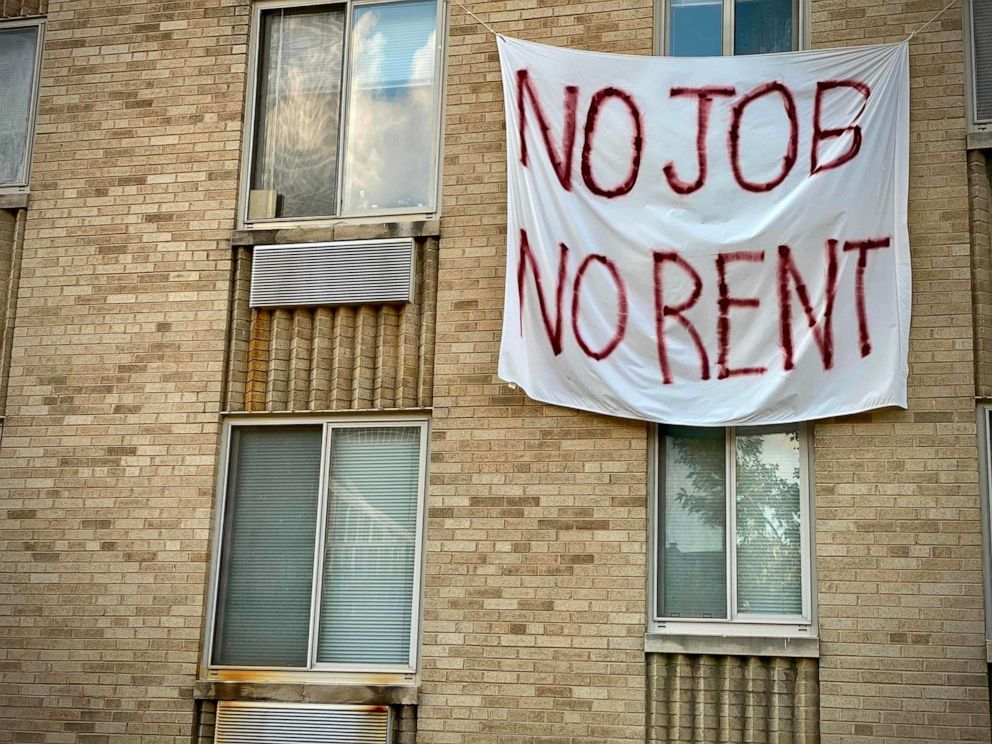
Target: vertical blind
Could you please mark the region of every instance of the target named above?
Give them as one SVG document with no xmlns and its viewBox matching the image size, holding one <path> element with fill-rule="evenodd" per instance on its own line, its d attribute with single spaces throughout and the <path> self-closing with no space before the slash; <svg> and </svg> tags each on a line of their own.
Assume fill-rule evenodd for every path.
<svg viewBox="0 0 992 744">
<path fill-rule="evenodd" d="M 27 154 L 30 132 L 31 109 L 35 84 L 35 67 L 38 39 L 38 26 L 26 26 L 0 30 L 0 185 L 19 185 L 25 183 Z"/>
<path fill-rule="evenodd" d="M 225 520 L 213 663 L 219 665 L 301 667 L 307 660 L 321 453 L 322 426 L 270 427 L 240 427 L 234 428 Z"/>
<path fill-rule="evenodd" d="M 323 425 L 242 427 L 233 428 L 227 500 L 225 511 L 212 664 L 226 666 L 307 668 L 310 664 L 308 653 L 311 637 L 316 630 L 316 663 L 354 666 L 407 666 L 410 661 L 418 528 L 417 520 L 422 466 L 420 426 L 331 427 L 325 508 L 321 510 L 320 477 Z M 312 612 L 313 565 L 323 556 L 316 612 Z M 317 527 L 320 511 L 326 514 L 322 542 Z M 311 627 L 313 614 L 319 617 L 317 629 Z"/>
<path fill-rule="evenodd" d="M 336 429 L 332 435 L 330 485 L 328 499 L 323 586 L 317 662 L 345 664 L 363 663 L 406 664 L 409 660 L 417 527 L 420 451 L 419 430 L 407 427 Z"/>
</svg>

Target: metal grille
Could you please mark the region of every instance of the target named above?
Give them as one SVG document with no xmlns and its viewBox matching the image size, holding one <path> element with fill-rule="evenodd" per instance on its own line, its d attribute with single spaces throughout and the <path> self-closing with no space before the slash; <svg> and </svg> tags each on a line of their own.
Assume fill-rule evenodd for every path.
<svg viewBox="0 0 992 744">
<path fill-rule="evenodd" d="M 973 0 L 971 4 L 972 10 L 972 35 L 974 47 L 974 59 L 975 113 L 976 123 L 992 123 L 992 0 Z"/>
<path fill-rule="evenodd" d="M 406 303 L 413 299 L 413 239 L 260 246 L 254 248 L 250 300 L 251 307 L 275 307 Z"/>
<path fill-rule="evenodd" d="M 309 744 L 389 744 L 389 708 L 384 706 L 301 705 L 270 703 L 219 702 L 217 710 L 215 744 L 298 744 L 303 741 Z"/>
</svg>

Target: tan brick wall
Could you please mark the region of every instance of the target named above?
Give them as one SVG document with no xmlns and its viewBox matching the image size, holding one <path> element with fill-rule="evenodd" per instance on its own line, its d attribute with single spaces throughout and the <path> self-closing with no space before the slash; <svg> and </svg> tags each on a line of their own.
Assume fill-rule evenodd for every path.
<svg viewBox="0 0 992 744">
<path fill-rule="evenodd" d="M 973 314 L 975 329 L 975 360 L 976 394 L 987 397 L 992 396 L 992 163 L 989 152 L 975 150 L 968 153 L 968 169 L 970 196 L 972 247 L 972 268 Z"/>
<path fill-rule="evenodd" d="M 425 744 L 464 744 L 645 741 L 645 673 L 643 639 L 646 605 L 646 426 L 535 404 L 495 378 L 505 259 L 505 170 L 502 101 L 494 40 L 457 8 L 452 9 L 448 58 L 442 226 L 427 562 L 422 685 L 417 738 Z M 472 8 L 503 32 L 528 39 L 589 49 L 647 54 L 652 48 L 652 5 L 651 1 L 472 2 Z"/>
<path fill-rule="evenodd" d="M 911 44 L 911 96 L 910 226 L 914 281 L 910 363 L 910 411 L 883 411 L 816 426 L 817 589 L 821 646 L 820 681 L 823 741 L 849 744 L 907 741 L 989 741 L 988 694 L 984 648 L 980 506 L 977 472 L 969 264 L 968 187 L 964 135 L 964 88 L 961 13 L 954 8 Z M 816 47 L 900 40 L 947 4 L 941 0 L 824 0 L 813 3 L 812 38 Z"/>
<path fill-rule="evenodd" d="M 0 472 L 0 742 L 44 741 L 85 744 L 189 741 L 195 720 L 191 689 L 199 651 L 225 345 L 247 34 L 248 0 L 65 0 L 51 2 L 44 75 Z M 645 655 L 647 426 L 532 403 L 495 379 L 506 241 L 502 107 L 493 39 L 453 6 L 448 64 L 436 369 L 418 741 L 428 744 L 542 744 L 643 741 L 648 717 Z M 822 737 L 824 742 L 989 741 L 975 435 L 968 183 L 964 146 L 960 17 L 952 13 L 913 43 L 912 228 L 915 286 L 910 410 L 853 417 L 816 426 L 817 555 Z M 471 7 L 507 33 L 556 44 L 641 54 L 651 51 L 652 0 L 475 0 Z M 814 45 L 895 40 L 939 10 L 944 0 L 813 0 Z M 210 704 L 205 704 L 200 731 L 210 730 Z M 230 366 L 250 384 L 249 364 Z"/>
<path fill-rule="evenodd" d="M 52 0 L 49 11 L 36 144 L 3 444 L 0 450 L 0 591 L 0 742 L 190 742 L 193 711 L 191 689 L 198 657 L 217 439 L 229 272 L 245 69 L 247 5 L 226 0 L 144 3 L 127 0 Z"/>
</svg>

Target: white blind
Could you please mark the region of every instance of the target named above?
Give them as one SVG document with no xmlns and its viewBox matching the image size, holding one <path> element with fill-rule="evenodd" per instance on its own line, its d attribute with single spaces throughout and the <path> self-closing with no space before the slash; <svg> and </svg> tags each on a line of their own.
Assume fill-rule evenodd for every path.
<svg viewBox="0 0 992 744">
<path fill-rule="evenodd" d="M 786 615 L 800 615 L 802 610 L 800 446 L 800 434 L 797 427 L 783 430 L 748 433 L 737 429 L 736 444 L 736 540 L 737 562 L 737 611 L 743 613 Z"/>
<path fill-rule="evenodd" d="M 682 427 L 667 427 L 664 438 L 662 511 L 663 515 L 663 543 L 658 550 L 661 562 L 659 594 L 661 616 L 672 618 L 725 618 L 727 609 L 726 564 L 726 447 L 725 430 Z"/>
<path fill-rule="evenodd" d="M 403 665 L 409 663 L 417 533 L 417 510 L 420 474 L 420 428 L 410 427 L 335 428 L 332 435 L 323 579 L 317 660 L 322 663 Z"/>
<path fill-rule="evenodd" d="M 227 499 L 213 661 L 214 665 L 306 667 L 307 661 L 321 450 L 322 426 L 235 427 L 233 435 Z"/>
<path fill-rule="evenodd" d="M 0 185 L 11 184 L 21 184 L 25 181 L 27 149 L 30 135 L 29 127 L 35 78 L 35 64 L 39 31 L 36 26 L 0 29 Z"/>
<path fill-rule="evenodd" d="M 992 122 L 992 0 L 972 0 L 975 80 L 976 117 L 979 122 Z"/>
</svg>

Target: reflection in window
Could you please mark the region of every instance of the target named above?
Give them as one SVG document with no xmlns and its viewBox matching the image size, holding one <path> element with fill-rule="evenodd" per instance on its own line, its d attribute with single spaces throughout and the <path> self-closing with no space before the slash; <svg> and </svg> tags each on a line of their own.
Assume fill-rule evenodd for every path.
<svg viewBox="0 0 992 744">
<path fill-rule="evenodd" d="M 665 426 L 660 437 L 660 475 L 658 557 L 658 617 L 673 619 L 746 619 L 753 615 L 771 618 L 798 618 L 804 614 L 804 532 L 809 526 L 803 523 L 802 432 L 796 425 L 746 429 L 707 429 Z"/>
<path fill-rule="evenodd" d="M 262 15 L 255 152 L 252 190 L 273 190 L 277 196 L 275 217 L 297 217 L 334 213 L 336 208 L 338 107 L 340 95 L 341 65 L 345 13 L 343 9 L 312 7 L 265 11 Z"/>
<path fill-rule="evenodd" d="M 723 15 L 722 0 L 670 0 L 668 53 L 673 56 L 717 56 L 722 54 L 723 42 Z"/>
<path fill-rule="evenodd" d="M 664 47 L 667 54 L 674 56 L 717 56 L 725 53 L 741 55 L 790 51 L 798 48 L 798 0 L 665 0 L 664 5 L 666 37 Z"/>
<path fill-rule="evenodd" d="M 802 613 L 800 469 L 799 431 L 752 434 L 739 431 L 736 438 L 736 480 L 737 610 L 742 613 L 797 615 Z"/>
<path fill-rule="evenodd" d="M 435 104 L 435 3 L 428 1 L 356 6 L 353 19 L 351 67 L 352 74 L 348 105 L 346 165 L 344 191 L 344 211 L 351 212 L 386 209 L 424 210 L 428 208 L 433 188 L 432 170 L 435 156 L 434 116 Z"/>
<path fill-rule="evenodd" d="M 725 439 L 723 430 L 670 427 L 664 439 L 664 536 L 660 592 L 663 615 L 671 617 L 726 618 L 726 490 Z"/>
<path fill-rule="evenodd" d="M 34 96 L 39 29 L 38 25 L 0 27 L 0 186 L 13 185 L 27 185 L 28 154 L 31 132 L 32 109 Z"/>
<path fill-rule="evenodd" d="M 795 40 L 794 0 L 735 0 L 734 43 L 734 53 L 741 55 L 790 51 L 797 48 Z"/>
</svg>

